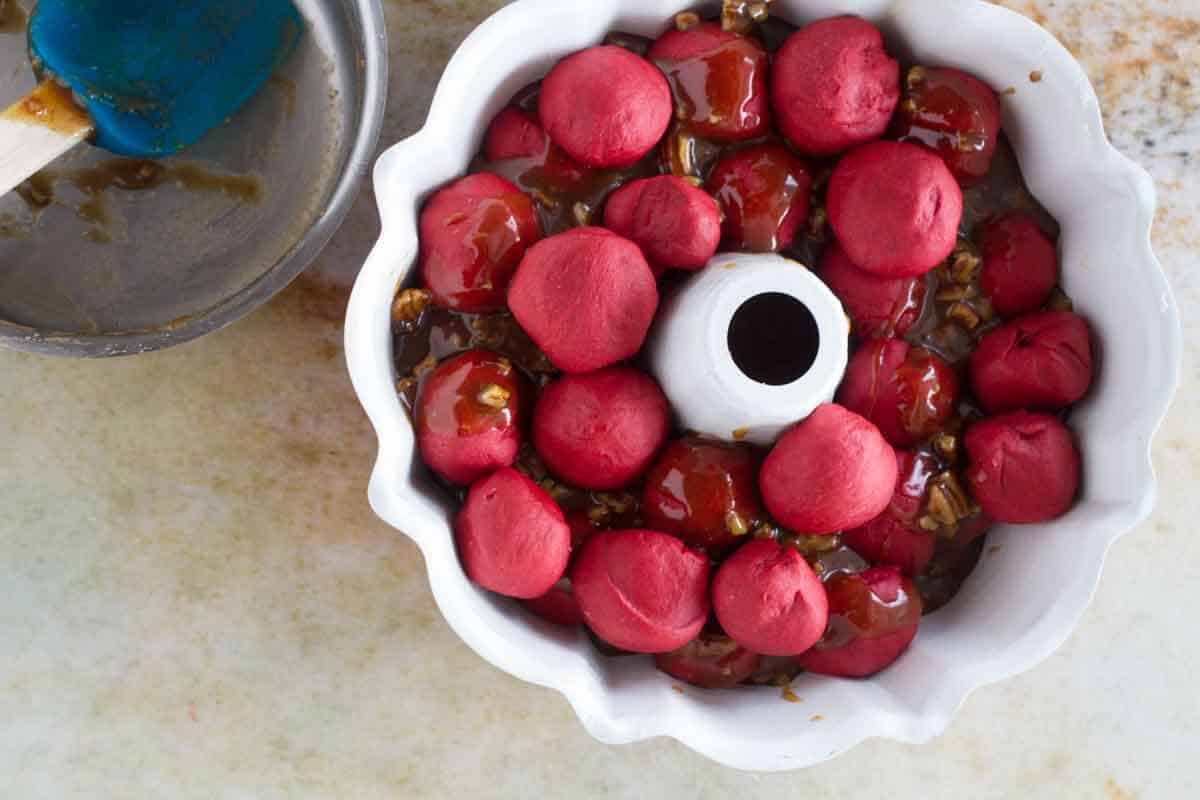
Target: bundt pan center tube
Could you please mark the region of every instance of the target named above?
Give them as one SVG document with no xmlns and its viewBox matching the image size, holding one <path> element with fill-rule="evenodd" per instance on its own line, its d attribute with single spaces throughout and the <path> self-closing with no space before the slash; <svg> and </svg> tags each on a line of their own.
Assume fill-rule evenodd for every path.
<svg viewBox="0 0 1200 800">
<path fill-rule="evenodd" d="M 723 254 L 665 299 L 649 347 L 651 367 L 685 429 L 727 441 L 747 441 L 768 447 L 790 426 L 807 417 L 818 405 L 832 401 L 848 361 L 849 324 L 841 303 L 819 278 L 801 264 L 776 255 Z"/>
</svg>

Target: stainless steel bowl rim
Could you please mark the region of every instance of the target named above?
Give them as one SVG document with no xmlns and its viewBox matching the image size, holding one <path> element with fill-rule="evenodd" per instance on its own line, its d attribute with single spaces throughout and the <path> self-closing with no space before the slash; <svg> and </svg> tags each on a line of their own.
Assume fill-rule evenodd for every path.
<svg viewBox="0 0 1200 800">
<path fill-rule="evenodd" d="M 388 50 L 386 25 L 381 0 L 354 0 L 363 39 L 363 94 L 359 111 L 361 122 L 353 135 L 353 143 L 344 167 L 326 207 L 303 236 L 267 271 L 256 280 L 218 304 L 202 312 L 162 327 L 100 334 L 64 333 L 48 332 L 0 319 L 0 343 L 18 350 L 47 355 L 89 358 L 101 358 L 145 353 L 186 343 L 233 323 L 265 303 L 291 283 L 314 261 L 340 227 L 350 210 L 370 166 L 381 134 L 388 87 Z"/>
</svg>

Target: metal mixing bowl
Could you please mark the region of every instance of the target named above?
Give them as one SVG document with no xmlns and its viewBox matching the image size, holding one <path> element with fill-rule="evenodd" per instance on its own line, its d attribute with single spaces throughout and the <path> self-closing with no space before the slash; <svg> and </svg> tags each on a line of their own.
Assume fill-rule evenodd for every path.
<svg viewBox="0 0 1200 800">
<path fill-rule="evenodd" d="M 309 28 L 300 49 L 249 105 L 181 157 L 162 161 L 168 179 L 151 189 L 97 188 L 112 155 L 85 146 L 53 166 L 52 201 L 46 208 L 36 208 L 45 197 L 0 196 L 0 344 L 24 350 L 68 356 L 97 357 L 139 353 L 183 343 L 235 321 L 271 298 L 309 265 L 343 221 L 373 155 L 382 122 L 387 80 L 386 32 L 380 0 L 296 0 Z M 34 85 L 23 32 L 0 33 L 0 106 L 15 100 Z M 231 182 L 215 176 L 244 176 Z"/>
</svg>

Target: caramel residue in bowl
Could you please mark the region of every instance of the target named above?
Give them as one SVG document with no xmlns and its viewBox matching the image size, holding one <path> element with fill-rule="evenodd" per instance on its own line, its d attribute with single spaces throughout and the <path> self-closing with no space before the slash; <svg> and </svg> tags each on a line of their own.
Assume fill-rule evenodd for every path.
<svg viewBox="0 0 1200 800">
<path fill-rule="evenodd" d="M 262 181 L 256 175 L 244 175 L 218 173 L 194 163 L 182 163 L 166 168 L 163 180 L 175 181 L 186 190 L 208 192 L 222 192 L 246 204 L 257 204 L 261 202 L 263 194 Z"/>
<path fill-rule="evenodd" d="M 50 172 L 44 173 L 51 184 L 57 179 L 66 180 L 85 194 L 96 195 L 114 188 L 125 191 L 151 190 L 167 183 L 175 183 L 185 190 L 203 192 L 222 192 L 246 204 L 256 204 L 261 201 L 263 192 L 262 183 L 258 176 L 220 173 L 195 163 L 166 164 L 148 160 L 119 158 L 102 162 L 93 166 L 56 173 Z"/>
<path fill-rule="evenodd" d="M 115 158 L 88 167 L 61 171 L 46 170 L 37 173 L 18 187 L 17 192 L 31 212 L 37 214 L 57 201 L 56 185 L 63 180 L 84 194 L 84 200 L 73 209 L 79 217 L 93 226 L 85 235 L 91 241 L 107 245 L 112 239 L 108 227 L 112 221 L 107 199 L 110 190 L 141 191 L 153 189 L 171 182 L 188 191 L 209 193 L 221 192 L 243 204 L 252 205 L 260 203 L 264 193 L 261 180 L 257 176 L 220 173 L 199 164 L 186 162 L 170 164 L 141 159 Z"/>
<path fill-rule="evenodd" d="M 284 109 L 286 118 L 290 120 L 294 118 L 297 101 L 297 86 L 294 81 L 281 75 L 272 75 L 269 79 L 269 83 L 279 89 L 284 101 Z"/>
<path fill-rule="evenodd" d="M 54 177 L 51 173 L 45 171 L 34 174 L 14 190 L 30 210 L 35 214 L 51 205 L 54 200 Z"/>
<path fill-rule="evenodd" d="M 4 213 L 0 215 L 0 240 L 24 238 L 29 232 L 10 214 Z"/>
<path fill-rule="evenodd" d="M 18 4 L 17 0 L 0 0 L 0 33 L 21 33 L 26 29 L 27 21 L 27 15 L 23 8 Z"/>
</svg>

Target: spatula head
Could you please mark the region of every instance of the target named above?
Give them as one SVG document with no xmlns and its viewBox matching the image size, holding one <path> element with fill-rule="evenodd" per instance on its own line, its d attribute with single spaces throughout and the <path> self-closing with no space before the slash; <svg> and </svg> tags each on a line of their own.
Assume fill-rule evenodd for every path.
<svg viewBox="0 0 1200 800">
<path fill-rule="evenodd" d="M 29 24 L 30 51 L 37 69 L 51 75 L 72 88 L 96 123 L 96 145 L 124 156 L 150 158 L 170 155 L 190 145 L 239 109 L 291 53 L 303 31 L 303 21 L 290 0 L 80 0 L 39 0 Z"/>
</svg>

